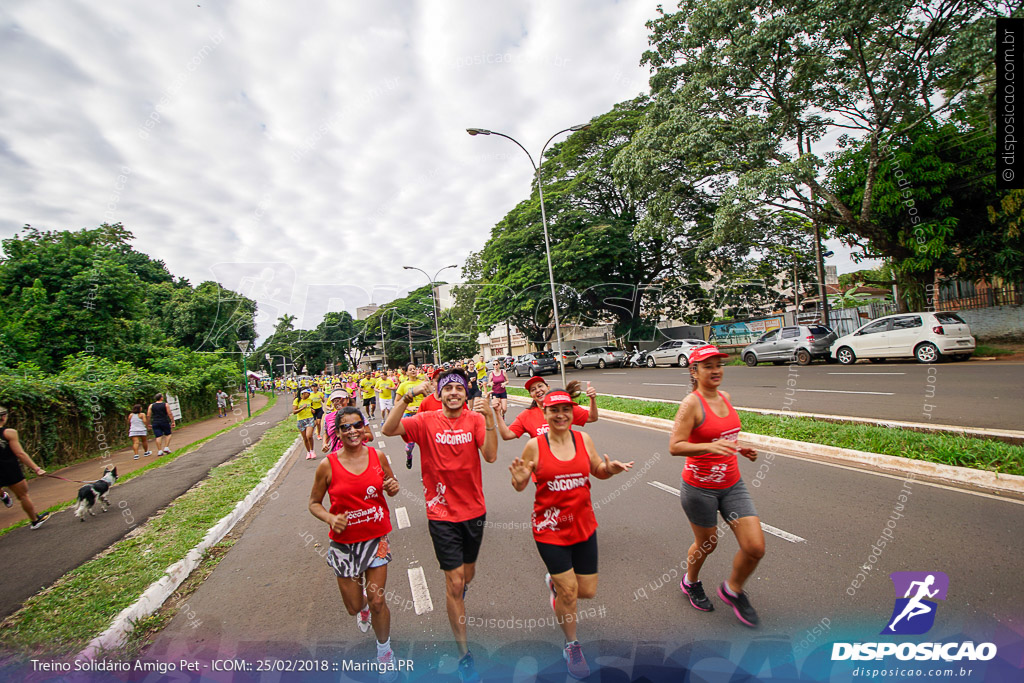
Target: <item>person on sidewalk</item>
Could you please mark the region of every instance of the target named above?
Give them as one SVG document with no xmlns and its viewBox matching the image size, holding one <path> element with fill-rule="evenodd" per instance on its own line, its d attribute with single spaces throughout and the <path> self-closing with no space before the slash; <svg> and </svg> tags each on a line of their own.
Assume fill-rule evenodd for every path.
<svg viewBox="0 0 1024 683">
<path fill-rule="evenodd" d="M 157 393 L 147 411 L 147 417 L 152 427 L 157 446 L 157 455 L 161 456 L 170 453 L 169 443 L 175 423 L 173 415 L 162 393 Z"/>
<path fill-rule="evenodd" d="M 458 670 L 463 683 L 479 681 L 472 655 L 468 649 L 464 597 L 475 573 L 475 567 L 481 545 L 486 516 L 486 507 L 482 487 L 481 455 L 488 464 L 497 461 L 497 439 L 491 407 L 488 400 L 477 398 L 473 410 L 465 410 L 470 384 L 468 374 L 460 368 L 441 372 L 437 381 L 437 393 L 444 407 L 439 411 L 420 411 L 410 417 L 402 417 L 410 403 L 426 388 L 423 384 L 399 396 L 394 409 L 380 430 L 386 436 L 401 436 L 406 442 L 419 444 L 429 530 L 439 564 L 445 575 L 447 613 L 460 655 Z"/>
<path fill-rule="evenodd" d="M 757 450 L 739 445 L 741 423 L 728 394 L 720 389 L 723 375 L 723 360 L 729 356 L 710 344 L 693 350 L 689 359 L 693 391 L 682 400 L 676 415 L 669 443 L 670 455 L 686 457 L 680 493 L 681 503 L 695 537 L 687 552 L 686 573 L 679 586 L 694 608 L 701 611 L 713 611 L 714 605 L 707 597 L 698 575 L 707 557 L 717 547 L 717 519 L 720 513 L 733 532 L 739 545 L 729 577 L 717 590 L 718 597 L 731 607 L 740 622 L 749 627 L 757 627 L 760 619 L 742 588 L 765 554 L 765 539 L 753 502 L 739 472 L 737 454 L 756 462 Z"/>
<path fill-rule="evenodd" d="M 520 458 L 516 458 L 510 466 L 513 489 L 523 492 L 532 478 L 535 482 L 535 498 L 531 524 L 536 545 L 547 570 L 544 580 L 550 595 L 551 604 L 565 637 L 563 656 L 570 676 L 579 680 L 591 674 L 577 637 L 577 600 L 594 598 L 598 580 L 597 525 L 590 494 L 590 476 L 602 479 L 630 470 L 634 463 L 600 458 L 589 434 L 573 431 L 575 400 L 569 392 L 555 389 L 542 398 L 544 418 L 549 428 L 547 432 L 528 441 Z"/>
<path fill-rule="evenodd" d="M 140 448 L 145 451 L 144 456 L 149 456 L 153 453 L 148 447 L 147 437 L 149 426 L 147 417 L 142 408 L 142 404 L 135 404 L 127 418 L 129 429 L 129 436 L 132 442 L 133 455 L 133 459 L 139 459 Z"/>
<path fill-rule="evenodd" d="M 17 431 L 6 427 L 9 415 L 7 407 L 0 406 L 0 488 L 5 487 L 15 494 L 29 520 L 32 529 L 36 529 L 46 521 L 50 513 L 38 514 L 28 492 L 28 486 L 21 468 L 22 463 L 40 476 L 45 474 L 46 470 L 36 465 L 20 444 Z M 2 500 L 7 507 L 12 507 L 13 503 L 6 491 L 3 491 Z"/>
<path fill-rule="evenodd" d="M 228 400 L 229 396 L 223 389 L 218 389 L 216 396 L 219 416 L 224 419 L 226 416 Z"/>
<path fill-rule="evenodd" d="M 357 617 L 357 626 L 364 634 L 372 625 L 377 641 L 377 655 L 382 681 L 393 681 L 398 676 L 390 640 L 390 611 L 385 599 L 388 563 L 392 560 L 388 535 L 392 529 L 388 505 L 383 493 L 393 497 L 401 490 L 385 456 L 363 443 L 363 432 L 366 422 L 359 408 L 347 407 L 334 413 L 336 433 L 340 434 L 342 448 L 329 454 L 317 467 L 308 507 L 311 514 L 328 525 L 330 542 L 327 561 L 335 573 L 344 604 L 349 614 Z M 330 500 L 330 510 L 325 509 L 323 501 L 326 494 Z"/>
</svg>

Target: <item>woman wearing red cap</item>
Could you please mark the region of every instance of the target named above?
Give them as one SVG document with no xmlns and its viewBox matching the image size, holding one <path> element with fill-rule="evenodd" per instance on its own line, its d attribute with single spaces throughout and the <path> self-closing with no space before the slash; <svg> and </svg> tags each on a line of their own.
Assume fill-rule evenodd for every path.
<svg viewBox="0 0 1024 683">
<path fill-rule="evenodd" d="M 526 381 L 525 387 L 533 400 L 531 406 L 519 414 L 510 426 L 506 426 L 503 413 L 496 409 L 496 423 L 499 435 L 505 440 L 513 440 L 527 433 L 529 437 L 539 436 L 549 431 L 541 405 L 543 398 L 551 389 L 541 377 L 535 376 Z M 581 426 L 598 420 L 597 394 L 596 389 L 590 387 L 588 382 L 587 395 L 589 399 L 589 411 L 573 403 L 572 425 Z M 574 400 L 580 393 L 580 382 L 574 380 L 568 383 L 565 389 Z"/>
<path fill-rule="evenodd" d="M 578 679 L 587 676 L 590 672 L 576 636 L 577 599 L 594 598 L 598 580 L 597 524 L 590 496 L 590 476 L 605 479 L 630 469 L 633 464 L 599 457 L 591 437 L 585 433 L 572 431 L 575 402 L 568 391 L 558 390 L 547 393 L 542 400 L 546 431 L 528 441 L 521 458 L 516 458 L 510 467 L 513 487 L 518 491 L 524 490 L 533 476 L 536 488 L 532 525 L 537 548 L 548 570 L 545 581 L 551 595 L 551 603 L 564 633 L 566 642 L 563 655 L 566 660 L 569 674 Z"/>
<path fill-rule="evenodd" d="M 757 450 L 739 446 L 740 420 L 727 393 L 719 389 L 723 374 L 723 359 L 729 357 L 713 346 L 709 345 L 691 351 L 690 362 L 693 392 L 683 399 L 676 415 L 669 446 L 670 455 L 686 457 L 680 494 L 682 506 L 696 538 L 688 550 L 686 575 L 679 586 L 693 607 L 701 611 L 711 611 L 715 608 L 706 595 L 698 576 L 704 561 L 717 545 L 717 519 L 719 512 L 733 531 L 739 546 L 729 578 L 717 589 L 718 596 L 731 607 L 740 622 L 752 628 L 758 625 L 759 619 L 742 588 L 766 551 L 764 537 L 755 508 L 738 469 L 737 454 L 756 461 Z"/>
</svg>

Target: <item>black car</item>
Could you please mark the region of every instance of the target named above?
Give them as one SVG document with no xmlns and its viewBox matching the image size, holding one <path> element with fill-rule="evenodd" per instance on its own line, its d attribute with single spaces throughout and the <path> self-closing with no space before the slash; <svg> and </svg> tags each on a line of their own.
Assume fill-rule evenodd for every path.
<svg viewBox="0 0 1024 683">
<path fill-rule="evenodd" d="M 539 352 L 529 353 L 519 357 L 514 365 L 513 370 L 517 378 L 527 373 L 530 377 L 547 373 L 555 374 L 559 372 L 559 366 L 558 361 L 554 353 L 549 351 L 541 351 Z"/>
</svg>

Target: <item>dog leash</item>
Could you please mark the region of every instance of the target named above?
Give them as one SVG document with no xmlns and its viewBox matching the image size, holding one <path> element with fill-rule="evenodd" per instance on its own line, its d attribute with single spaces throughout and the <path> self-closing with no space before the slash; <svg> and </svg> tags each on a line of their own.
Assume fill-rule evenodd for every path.
<svg viewBox="0 0 1024 683">
<path fill-rule="evenodd" d="M 73 480 L 56 475 L 47 473 L 47 474 L 41 476 L 49 477 L 74 483 L 80 483 L 84 484 L 93 482 L 89 481 Z"/>
</svg>

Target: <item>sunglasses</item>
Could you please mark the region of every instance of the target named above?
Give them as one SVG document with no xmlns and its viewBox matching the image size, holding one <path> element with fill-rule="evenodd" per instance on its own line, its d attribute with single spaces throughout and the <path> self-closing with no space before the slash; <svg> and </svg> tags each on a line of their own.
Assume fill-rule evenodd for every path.
<svg viewBox="0 0 1024 683">
<path fill-rule="evenodd" d="M 365 421 L 359 421 L 354 423 L 341 424 L 338 429 L 342 432 L 347 432 L 353 430 L 361 430 L 365 425 Z"/>
</svg>

